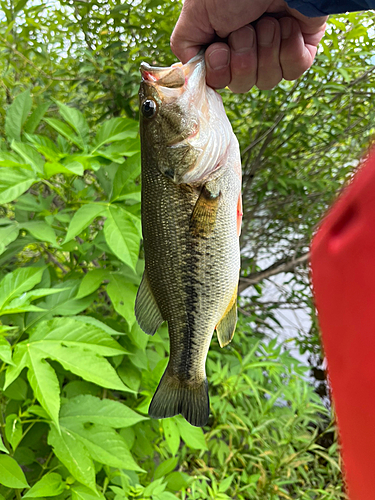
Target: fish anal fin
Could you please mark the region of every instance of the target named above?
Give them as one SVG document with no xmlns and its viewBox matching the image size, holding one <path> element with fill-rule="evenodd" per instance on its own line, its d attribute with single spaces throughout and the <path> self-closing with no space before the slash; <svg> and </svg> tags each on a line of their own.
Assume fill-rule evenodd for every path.
<svg viewBox="0 0 375 500">
<path fill-rule="evenodd" d="M 164 322 L 162 315 L 151 290 L 146 270 L 145 269 L 137 295 L 135 305 L 135 315 L 138 323 L 142 330 L 149 335 L 153 335 L 159 327 Z"/>
<path fill-rule="evenodd" d="M 209 400 L 207 379 L 205 378 L 196 381 L 182 380 L 172 374 L 168 366 L 152 399 L 148 412 L 150 417 L 155 418 L 165 418 L 180 414 L 193 426 L 200 427 L 206 425 L 209 415 Z"/>
<path fill-rule="evenodd" d="M 194 207 L 190 222 L 190 229 L 193 235 L 205 237 L 211 234 L 215 226 L 219 204 L 221 196 L 220 192 L 214 193 L 208 189 L 205 184 L 202 189 L 199 197 Z"/>
<path fill-rule="evenodd" d="M 231 300 L 224 314 L 219 322 L 216 327 L 217 335 L 220 347 L 224 347 L 230 343 L 233 337 L 236 326 L 237 320 L 237 286 Z"/>
</svg>

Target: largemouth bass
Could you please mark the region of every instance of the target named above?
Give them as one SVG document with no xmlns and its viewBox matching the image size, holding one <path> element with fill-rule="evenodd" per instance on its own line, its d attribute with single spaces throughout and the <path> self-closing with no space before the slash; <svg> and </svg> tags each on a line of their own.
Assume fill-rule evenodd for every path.
<svg viewBox="0 0 375 500">
<path fill-rule="evenodd" d="M 239 146 L 223 107 L 221 96 L 206 85 L 204 55 L 198 55 L 183 66 L 180 62 L 168 68 L 152 67 L 145 63 L 141 65 L 142 80 L 139 93 L 142 166 L 142 226 L 145 256 L 145 270 L 136 300 L 135 311 L 138 323 L 146 333 L 153 335 L 163 321 L 167 321 L 170 341 L 170 356 L 168 365 L 150 404 L 149 415 L 155 418 L 163 418 L 181 414 L 194 426 L 204 426 L 209 418 L 209 401 L 205 365 L 210 342 L 215 328 L 221 347 L 226 345 L 232 340 L 237 320 L 237 290 L 240 266 L 239 235 L 242 215 L 241 198 L 241 170 Z"/>
</svg>

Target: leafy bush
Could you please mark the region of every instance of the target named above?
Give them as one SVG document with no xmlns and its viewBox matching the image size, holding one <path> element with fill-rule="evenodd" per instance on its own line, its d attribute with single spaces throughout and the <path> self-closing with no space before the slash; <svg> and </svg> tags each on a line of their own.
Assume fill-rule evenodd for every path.
<svg viewBox="0 0 375 500">
<path fill-rule="evenodd" d="M 336 445 L 329 414 L 306 380 L 306 369 L 274 342 L 259 342 L 243 317 L 232 345 L 220 351 L 214 339 L 207 364 L 210 386 L 212 415 L 205 432 L 188 424 L 181 416 L 158 421 L 147 419 L 147 407 L 166 364 L 168 351 L 167 329 L 163 326 L 151 340 L 136 325 L 133 307 L 144 264 L 140 245 L 140 159 L 137 121 L 120 117 L 104 121 L 94 133 L 79 110 L 57 102 L 53 105 L 41 104 L 32 111 L 32 100 L 28 91 L 18 95 L 8 110 L 6 121 L 7 140 L 0 151 L 0 202 L 3 211 L 0 229 L 0 298 L 1 412 L 0 495 L 4 498 L 110 499 L 149 498 L 153 500 L 214 498 L 263 499 L 289 498 L 308 499 L 343 499 Z"/>
</svg>

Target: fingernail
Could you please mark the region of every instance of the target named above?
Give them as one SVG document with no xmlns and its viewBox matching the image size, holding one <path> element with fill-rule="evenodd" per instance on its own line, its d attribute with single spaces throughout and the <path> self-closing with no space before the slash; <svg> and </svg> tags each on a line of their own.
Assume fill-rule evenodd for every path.
<svg viewBox="0 0 375 500">
<path fill-rule="evenodd" d="M 283 19 L 284 20 L 280 23 L 281 25 L 281 33 L 282 39 L 286 39 L 290 37 L 292 30 L 292 20 L 289 18 L 287 17 Z"/>
<path fill-rule="evenodd" d="M 230 44 L 235 52 L 241 53 L 249 51 L 254 45 L 255 37 L 253 28 L 247 26 L 236 32 L 232 33 L 230 40 Z"/>
<path fill-rule="evenodd" d="M 209 64 L 211 69 L 214 70 L 219 70 L 224 68 L 228 66 L 229 64 L 229 50 L 223 49 L 217 49 L 215 50 L 209 54 L 208 59 Z"/>
<path fill-rule="evenodd" d="M 266 47 L 270 47 L 272 44 L 274 39 L 275 31 L 275 26 L 273 22 L 271 21 L 265 21 L 266 22 L 263 22 L 260 31 L 259 29 L 258 40 L 258 44 L 261 46 Z"/>
</svg>

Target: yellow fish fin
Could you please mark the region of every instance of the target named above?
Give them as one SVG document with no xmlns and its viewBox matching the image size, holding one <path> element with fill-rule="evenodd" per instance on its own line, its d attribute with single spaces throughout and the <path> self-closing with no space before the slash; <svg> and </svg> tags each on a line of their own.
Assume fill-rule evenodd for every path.
<svg viewBox="0 0 375 500">
<path fill-rule="evenodd" d="M 165 371 L 151 402 L 148 413 L 151 418 L 165 418 L 180 414 L 193 426 L 201 427 L 207 424 L 209 416 L 209 407 L 208 384 L 206 378 L 198 381 L 194 380 L 181 380 L 171 374 L 168 365 Z"/>
<path fill-rule="evenodd" d="M 221 197 L 219 191 L 217 194 L 209 190 L 205 184 L 202 189 L 199 197 L 194 207 L 190 222 L 190 229 L 194 236 L 209 236 L 213 230 L 215 226 L 220 199 Z"/>
<path fill-rule="evenodd" d="M 231 300 L 223 316 L 217 325 L 216 328 L 217 335 L 220 347 L 223 347 L 230 343 L 233 337 L 236 326 L 237 320 L 237 286 Z"/>
<path fill-rule="evenodd" d="M 164 322 L 162 315 L 151 290 L 147 274 L 145 269 L 137 295 L 135 305 L 135 315 L 138 323 L 142 330 L 149 335 L 153 335 L 159 327 Z"/>
</svg>

